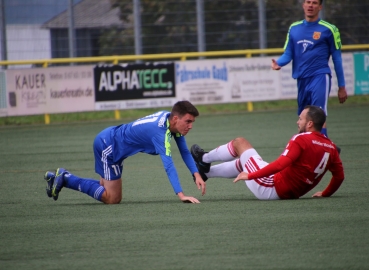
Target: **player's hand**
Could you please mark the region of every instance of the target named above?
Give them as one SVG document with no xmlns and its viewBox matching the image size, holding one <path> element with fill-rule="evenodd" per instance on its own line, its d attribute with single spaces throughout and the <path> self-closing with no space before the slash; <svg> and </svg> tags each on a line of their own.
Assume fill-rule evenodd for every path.
<svg viewBox="0 0 369 270">
<path fill-rule="evenodd" d="M 181 192 L 177 194 L 181 201 L 185 203 L 199 203 L 201 202 L 197 199 L 193 197 L 187 196 L 184 195 L 183 192 Z"/>
<path fill-rule="evenodd" d="M 199 173 L 195 173 L 194 175 L 195 179 L 195 184 L 196 184 L 198 189 L 200 190 L 201 189 L 202 196 L 203 195 L 205 195 L 206 191 L 206 184 L 201 177 Z"/>
<path fill-rule="evenodd" d="M 340 103 L 344 103 L 347 99 L 348 98 L 346 88 L 345 90 L 345 86 L 341 86 L 340 88 L 339 86 L 338 93 L 338 98 Z"/>
<path fill-rule="evenodd" d="M 316 193 L 311 196 L 313 197 L 323 197 L 322 194 L 324 192 L 318 191 L 320 192 L 316 192 Z"/>
<path fill-rule="evenodd" d="M 241 172 L 235 179 L 233 182 L 235 183 L 241 180 L 249 180 L 248 177 L 248 173 L 244 172 Z"/>
<path fill-rule="evenodd" d="M 273 70 L 280 70 L 281 68 L 277 63 L 274 58 L 273 60 L 272 58 L 272 62 L 271 67 Z"/>
</svg>

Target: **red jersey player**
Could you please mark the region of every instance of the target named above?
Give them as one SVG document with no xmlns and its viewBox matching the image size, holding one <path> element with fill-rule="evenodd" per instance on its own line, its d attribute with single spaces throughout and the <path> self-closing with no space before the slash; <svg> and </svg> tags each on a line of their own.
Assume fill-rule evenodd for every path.
<svg viewBox="0 0 369 270">
<path fill-rule="evenodd" d="M 328 186 L 321 192 L 316 192 L 312 197 L 329 197 L 339 188 L 344 179 L 344 172 L 341 160 L 336 147 L 332 141 L 320 133 L 326 118 L 324 111 L 320 108 L 316 106 L 308 105 L 301 113 L 297 122 L 299 134 L 294 135 L 288 143 L 285 149 L 279 158 L 269 164 L 264 161 L 248 141 L 241 137 L 237 138 L 226 144 L 220 146 L 207 153 L 197 145 L 191 146 L 191 152 L 201 175 L 204 180 L 213 177 L 235 178 L 235 183 L 241 180 L 246 180 L 245 182 L 248 187 L 258 199 L 264 200 L 287 199 L 296 199 L 304 195 L 316 186 L 328 170 L 332 173 L 332 178 Z M 210 167 L 210 162 L 222 161 L 224 162 Z"/>
</svg>

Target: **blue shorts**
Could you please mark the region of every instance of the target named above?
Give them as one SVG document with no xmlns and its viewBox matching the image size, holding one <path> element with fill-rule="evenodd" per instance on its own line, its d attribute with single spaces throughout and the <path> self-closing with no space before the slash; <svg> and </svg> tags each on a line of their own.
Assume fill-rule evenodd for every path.
<svg viewBox="0 0 369 270">
<path fill-rule="evenodd" d="M 99 175 L 106 180 L 117 180 L 121 178 L 123 167 L 123 160 L 118 163 L 113 163 L 113 148 L 110 134 L 113 127 L 109 127 L 100 132 L 95 138 L 93 145 L 93 149 L 95 158 L 95 172 Z"/>
<path fill-rule="evenodd" d="M 313 105 L 321 107 L 325 112 L 328 116 L 327 108 L 327 104 L 329 95 L 331 88 L 331 78 L 330 74 L 320 74 L 315 76 L 314 76 L 297 80 L 298 90 L 298 95 L 297 99 L 298 105 L 298 109 L 297 114 L 300 115 L 306 105 Z"/>
</svg>

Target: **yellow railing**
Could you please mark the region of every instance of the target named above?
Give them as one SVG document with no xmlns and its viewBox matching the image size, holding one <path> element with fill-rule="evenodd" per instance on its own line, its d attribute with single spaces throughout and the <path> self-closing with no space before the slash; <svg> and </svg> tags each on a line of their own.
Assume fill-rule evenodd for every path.
<svg viewBox="0 0 369 270">
<path fill-rule="evenodd" d="M 18 60 L 0 61 L 0 65 L 4 66 L 13 65 L 23 65 L 36 64 L 44 66 L 42 67 L 47 67 L 51 64 L 87 63 L 108 63 L 117 64 L 123 61 L 149 60 L 172 59 L 176 59 L 185 60 L 189 58 L 206 57 L 238 56 L 252 57 L 252 55 L 265 54 L 279 54 L 283 53 L 283 48 L 271 48 L 269 49 L 249 49 L 243 50 L 221 51 L 193 52 L 168 53 L 162 54 L 154 54 L 132 55 L 118 55 L 110 56 L 88 57 L 66 58 L 43 59 L 25 60 Z M 342 47 L 342 50 L 362 50 L 369 49 L 369 44 L 362 44 L 360 45 L 347 45 Z"/>
</svg>

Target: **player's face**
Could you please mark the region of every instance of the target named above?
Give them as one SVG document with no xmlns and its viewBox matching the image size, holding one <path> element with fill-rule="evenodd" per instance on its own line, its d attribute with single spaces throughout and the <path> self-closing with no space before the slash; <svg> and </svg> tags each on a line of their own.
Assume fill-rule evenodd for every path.
<svg viewBox="0 0 369 270">
<path fill-rule="evenodd" d="M 308 21 L 314 21 L 318 19 L 320 10 L 322 9 L 322 5 L 321 5 L 319 0 L 304 0 L 303 4 L 303 8 L 305 15 L 305 19 Z"/>
<path fill-rule="evenodd" d="M 175 120 L 174 128 L 177 130 L 174 132 L 177 132 L 183 135 L 184 136 L 191 130 L 194 122 L 195 122 L 195 118 L 193 115 L 189 114 L 186 114 L 180 118 L 179 116 L 175 116 L 173 120 Z"/>
<path fill-rule="evenodd" d="M 306 118 L 307 113 L 307 109 L 304 110 L 300 113 L 299 118 L 297 122 L 298 128 L 298 132 L 301 133 L 306 132 L 307 130 L 307 126 L 308 122 Z"/>
</svg>

